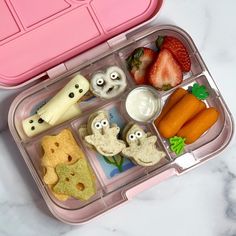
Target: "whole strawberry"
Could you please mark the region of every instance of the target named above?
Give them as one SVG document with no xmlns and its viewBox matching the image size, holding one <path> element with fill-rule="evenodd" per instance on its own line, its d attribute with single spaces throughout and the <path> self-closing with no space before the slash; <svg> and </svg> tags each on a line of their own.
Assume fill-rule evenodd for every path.
<svg viewBox="0 0 236 236">
<path fill-rule="evenodd" d="M 140 47 L 140 48 L 135 49 L 133 53 L 126 59 L 127 65 L 127 67 L 136 83 L 136 84 L 140 85 L 141 84 L 147 84 L 147 79 L 146 75 L 149 68 L 151 64 L 152 64 L 156 57 L 156 51 L 155 53 L 152 49 L 144 47 Z"/>
<path fill-rule="evenodd" d="M 173 55 L 176 60 L 179 64 L 183 72 L 189 72 L 191 68 L 191 62 L 188 51 L 187 50 L 183 43 L 178 39 L 174 37 L 170 36 L 165 36 L 163 37 L 159 36 L 156 42 L 157 47 L 161 50 L 162 49 L 168 49 Z"/>
</svg>

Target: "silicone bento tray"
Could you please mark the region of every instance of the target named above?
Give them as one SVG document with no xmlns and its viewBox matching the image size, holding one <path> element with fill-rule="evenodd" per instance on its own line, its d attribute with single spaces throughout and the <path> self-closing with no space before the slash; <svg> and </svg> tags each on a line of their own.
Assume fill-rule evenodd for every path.
<svg viewBox="0 0 236 236">
<path fill-rule="evenodd" d="M 127 34 L 123 40 L 113 46 L 109 45 L 93 49 L 84 54 L 65 63 L 68 70 L 64 73 L 52 79 L 46 80 L 25 91 L 18 96 L 13 103 L 10 109 L 9 116 L 9 127 L 20 151 L 49 208 L 55 217 L 66 223 L 75 224 L 83 223 L 129 200 L 139 192 L 163 180 L 175 175 L 179 175 L 197 166 L 216 155 L 226 147 L 231 139 L 233 132 L 233 122 L 232 117 L 216 85 L 205 65 L 199 53 L 190 36 L 180 28 L 168 25 L 163 25 L 147 29 L 135 34 Z M 127 159 L 123 164 L 123 172 L 119 172 L 115 166 L 108 165 L 102 157 L 98 157 L 97 154 L 86 147 L 78 134 L 78 127 L 85 122 L 90 114 L 98 110 L 103 109 L 107 111 L 110 115 L 110 119 L 117 122 L 121 128 L 131 119 L 124 112 L 124 101 L 129 91 L 136 87 L 126 68 L 126 57 L 136 48 L 142 46 L 153 48 L 155 40 L 159 35 L 166 35 L 173 36 L 181 40 L 184 44 L 189 52 L 192 64 L 190 72 L 184 76 L 183 82 L 176 87 L 168 91 L 156 91 L 164 102 L 173 91 L 178 87 L 187 88 L 196 82 L 207 87 L 210 95 L 206 100 L 207 106 L 217 107 L 220 113 L 220 116 L 216 124 L 197 141 L 191 145 L 187 145 L 183 154 L 178 157 L 170 151 L 169 143 L 163 138 L 159 134 L 153 123 L 145 123 L 146 129 L 158 136 L 158 145 L 166 154 L 166 158 L 155 166 L 149 167 L 143 167 L 134 165 Z M 28 138 L 24 133 L 22 129 L 22 120 L 23 120 L 36 112 L 37 108 L 50 98 L 72 78 L 77 74 L 81 74 L 89 80 L 95 71 L 103 70 L 112 65 L 116 65 L 123 69 L 126 73 L 129 85 L 123 95 L 118 98 L 107 100 L 103 100 L 97 97 L 81 102 L 82 113 L 80 116 L 65 122 L 42 133 L 32 138 Z M 55 199 L 43 182 L 40 163 L 42 152 L 40 142 L 43 136 L 57 134 L 65 128 L 70 129 L 79 145 L 83 149 L 90 164 L 96 175 L 97 189 L 97 194 L 87 201 L 81 201 L 73 199 L 62 202 Z M 84 57 L 89 59 L 87 62 L 80 64 Z"/>
</svg>

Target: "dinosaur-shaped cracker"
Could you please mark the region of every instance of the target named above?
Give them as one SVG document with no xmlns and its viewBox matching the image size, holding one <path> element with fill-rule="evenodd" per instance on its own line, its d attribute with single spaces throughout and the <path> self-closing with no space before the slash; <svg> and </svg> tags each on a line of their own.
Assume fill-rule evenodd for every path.
<svg viewBox="0 0 236 236">
<path fill-rule="evenodd" d="M 161 151 L 158 150 L 155 144 L 157 140 L 157 136 L 153 136 L 149 133 L 145 133 L 143 129 L 136 124 L 130 125 L 129 123 L 128 125 L 124 130 L 124 136 L 129 146 L 122 150 L 122 154 L 130 158 L 136 163 L 139 165 L 144 166 L 151 166 L 157 164 L 161 159 L 161 158 L 165 157 L 165 153 Z"/>
<path fill-rule="evenodd" d="M 81 131 L 80 129 L 80 134 L 83 134 L 85 142 L 96 149 L 99 153 L 105 156 L 112 156 L 116 155 L 122 151 L 125 147 L 125 142 L 121 140 L 118 139 L 117 136 L 120 130 L 120 128 L 115 124 L 110 125 L 108 119 L 107 115 L 104 111 L 100 111 L 96 113 L 95 113 L 90 116 L 88 121 L 87 128 L 86 130 L 83 126 Z"/>
</svg>

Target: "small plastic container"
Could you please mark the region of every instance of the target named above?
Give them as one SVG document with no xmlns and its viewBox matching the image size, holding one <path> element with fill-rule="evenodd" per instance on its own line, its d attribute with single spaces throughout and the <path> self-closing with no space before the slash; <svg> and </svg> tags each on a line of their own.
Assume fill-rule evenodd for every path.
<svg viewBox="0 0 236 236">
<path fill-rule="evenodd" d="M 46 3 L 42 3 L 34 15 L 28 18 L 23 16 L 28 12 L 17 1 L 13 1 L 15 10 L 13 16 L 22 21 L 19 29 L 12 20 L 11 27 L 3 32 L 7 36 L 1 39 L 5 46 L 0 46 L 0 62 L 4 61 L 0 70 L 1 84 L 5 89 L 16 85 L 22 86 L 33 81 L 38 81 L 38 83 L 18 95 L 11 106 L 8 120 L 11 133 L 49 209 L 56 218 L 66 223 L 73 224 L 82 224 L 128 201 L 139 192 L 172 176 L 181 174 L 207 161 L 223 150 L 229 143 L 233 134 L 233 119 L 215 83 L 190 36 L 184 31 L 176 26 L 164 25 L 147 28 L 143 22 L 152 19 L 160 9 L 163 1 L 153 0 L 141 0 L 136 4 L 121 0 L 107 1 L 70 1 L 59 1 L 57 8 L 51 6 L 44 11 Z M 126 58 L 132 53 L 135 48 L 143 46 L 154 48 L 156 37 L 165 35 L 174 36 L 182 41 L 189 52 L 192 64 L 190 72 L 185 75 L 182 83 L 169 91 L 155 91 L 162 104 L 174 90 L 179 87 L 187 88 L 195 83 L 205 85 L 209 92 L 209 96 L 206 101 L 207 106 L 214 106 L 219 110 L 220 116 L 216 124 L 198 140 L 194 143 L 186 146 L 184 153 L 178 157 L 171 151 L 167 140 L 161 137 L 153 122 L 155 116 L 146 122 L 141 122 L 144 129 L 157 136 L 157 146 L 166 153 L 166 157 L 156 165 L 149 167 L 143 167 L 135 165 L 128 160 L 124 160 L 124 170 L 120 172 L 108 165 L 104 159 L 85 145 L 78 132 L 79 127 L 86 122 L 90 114 L 102 109 L 107 111 L 111 119 L 115 121 L 123 129 L 126 123 L 133 121 L 125 110 L 125 102 L 128 94 L 137 88 L 126 68 Z M 36 112 L 38 108 L 53 96 L 72 78 L 77 74 L 81 74 L 89 80 L 95 72 L 102 71 L 110 65 L 115 65 L 123 69 L 126 74 L 128 86 L 121 96 L 106 100 L 94 97 L 81 102 L 81 115 L 45 131 L 31 138 L 27 137 L 22 128 L 22 121 Z M 97 194 L 87 201 L 80 201 L 71 198 L 64 202 L 58 201 L 43 182 L 40 162 L 43 154 L 40 144 L 43 136 L 57 134 L 65 128 L 70 129 L 78 144 L 82 149 L 95 174 Z M 20 52 L 23 45 L 25 50 L 31 54 L 29 58 L 22 57 L 12 61 L 14 48 Z M 80 24 L 78 32 L 70 25 L 76 22 L 86 22 L 86 24 Z M 4 6 L 5 17 L 9 9 Z M 118 17 L 114 12 L 121 12 Z M 1 55 L 7 56 L 2 61 Z M 110 10 L 110 14 L 103 14 Z M 37 47 L 40 43 L 42 39 L 41 47 Z M 45 41 L 43 34 L 47 36 Z M 65 32 L 60 31 L 63 27 Z M 89 50 L 93 46 L 97 46 Z"/>
<path fill-rule="evenodd" d="M 137 87 L 130 91 L 127 96 L 123 105 L 124 107 L 123 109 L 134 122 L 147 123 L 152 123 L 158 116 L 161 113 L 162 105 L 161 99 L 157 90 L 150 86 L 137 86 Z"/>
</svg>

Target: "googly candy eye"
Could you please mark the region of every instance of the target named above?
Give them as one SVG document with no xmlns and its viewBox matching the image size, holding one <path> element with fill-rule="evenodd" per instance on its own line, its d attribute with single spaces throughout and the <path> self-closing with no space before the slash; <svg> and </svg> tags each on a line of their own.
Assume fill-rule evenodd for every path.
<svg viewBox="0 0 236 236">
<path fill-rule="evenodd" d="M 116 72 L 114 72 L 110 74 L 110 78 L 113 80 L 115 80 L 119 78 L 119 74 Z"/>
<path fill-rule="evenodd" d="M 137 131 L 135 134 L 136 138 L 141 138 L 143 135 L 141 131 Z"/>
<path fill-rule="evenodd" d="M 94 125 L 96 129 L 101 129 L 102 128 L 102 124 L 100 122 L 96 122 L 95 125 Z"/>
<path fill-rule="evenodd" d="M 136 140 L 136 135 L 134 134 L 130 134 L 129 136 L 129 140 L 133 141 Z"/>
<path fill-rule="evenodd" d="M 104 85 L 104 81 L 105 83 L 104 79 L 101 78 L 97 80 L 96 83 L 99 87 L 100 86 Z"/>
<path fill-rule="evenodd" d="M 105 119 L 101 121 L 102 126 L 104 127 L 108 126 L 109 122 L 108 124 L 108 120 Z"/>
</svg>

